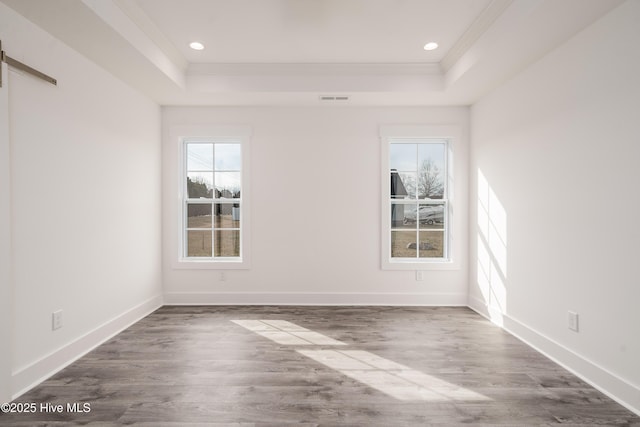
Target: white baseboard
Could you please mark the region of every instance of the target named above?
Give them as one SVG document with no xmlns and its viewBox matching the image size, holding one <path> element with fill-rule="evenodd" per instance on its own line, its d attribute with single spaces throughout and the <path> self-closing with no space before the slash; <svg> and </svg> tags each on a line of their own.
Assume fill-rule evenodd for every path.
<svg viewBox="0 0 640 427">
<path fill-rule="evenodd" d="M 422 306 L 467 306 L 467 293 L 348 293 L 267 293 L 197 292 L 170 292 L 164 294 L 164 301 L 166 305 L 335 305 L 342 306 L 347 305 Z"/>
<path fill-rule="evenodd" d="M 630 383 L 604 368 L 580 355 L 554 340 L 538 332 L 517 320 L 501 313 L 496 313 L 482 301 L 477 298 L 469 296 L 468 307 L 497 324 L 510 333 L 589 384 L 634 413 L 640 415 L 640 388 Z M 501 319 L 495 322 L 497 315 Z"/>
<path fill-rule="evenodd" d="M 163 305 L 162 296 L 158 295 L 143 302 L 106 322 L 67 344 L 25 367 L 20 369 L 12 374 L 12 399 L 15 399 L 83 356 L 98 346 L 157 309 Z"/>
</svg>

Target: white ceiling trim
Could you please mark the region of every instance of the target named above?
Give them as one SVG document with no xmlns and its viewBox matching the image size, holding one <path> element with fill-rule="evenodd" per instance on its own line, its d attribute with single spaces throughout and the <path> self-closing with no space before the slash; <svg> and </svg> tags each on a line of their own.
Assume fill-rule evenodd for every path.
<svg viewBox="0 0 640 427">
<path fill-rule="evenodd" d="M 458 61 L 476 42 L 491 26 L 495 21 L 511 4 L 514 0 L 493 0 L 483 11 L 442 59 L 440 65 L 445 72 L 449 71 Z"/>
<path fill-rule="evenodd" d="M 212 93 L 237 92 L 254 92 L 258 93 L 271 92 L 284 92 L 293 93 L 297 92 L 318 93 L 334 92 L 339 94 L 359 92 L 396 93 L 428 93 L 439 92 L 444 89 L 444 77 L 440 75 L 313 75 L 264 75 L 260 74 L 252 75 L 239 75 L 235 74 L 223 75 L 206 75 L 199 74 L 187 76 L 187 88 L 189 92 Z"/>
<path fill-rule="evenodd" d="M 156 25 L 139 6 L 135 1 L 127 0 L 112 0 L 148 37 L 152 41 L 166 54 L 168 58 L 182 70 L 186 70 L 189 64 L 185 57 L 182 54 Z"/>
<path fill-rule="evenodd" d="M 301 64 L 190 64 L 187 74 L 187 87 L 190 92 L 214 93 L 231 92 L 308 92 L 317 93 L 336 92 L 340 93 L 371 92 L 387 93 L 392 92 L 425 92 L 442 91 L 444 87 L 444 76 L 438 64 Z"/>
<path fill-rule="evenodd" d="M 227 75 L 250 76 L 260 75 L 267 76 L 337 76 L 341 75 L 350 76 L 386 76 L 401 75 L 442 76 L 442 69 L 438 63 L 411 64 L 390 63 L 386 64 L 342 64 L 336 63 L 332 64 L 324 63 L 311 64 L 307 63 L 267 63 L 231 63 L 190 63 L 187 70 L 187 75 Z"/>
<path fill-rule="evenodd" d="M 164 74 L 180 87 L 184 87 L 185 83 L 185 67 L 181 64 L 177 64 L 171 60 L 164 50 L 142 30 L 138 22 L 134 22 L 129 15 L 124 12 L 115 1 L 99 0 L 82 0 L 82 2 L 117 33 Z M 186 64 L 185 60 L 182 64 Z"/>
</svg>

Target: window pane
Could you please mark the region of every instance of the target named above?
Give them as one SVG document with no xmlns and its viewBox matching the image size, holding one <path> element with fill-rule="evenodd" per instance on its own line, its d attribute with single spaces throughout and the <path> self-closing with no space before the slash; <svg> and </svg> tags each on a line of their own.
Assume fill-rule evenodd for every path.
<svg viewBox="0 0 640 427">
<path fill-rule="evenodd" d="M 235 230 L 224 231 L 215 231 L 215 249 L 214 253 L 216 257 L 240 257 L 240 231 Z"/>
<path fill-rule="evenodd" d="M 199 172 L 189 172 L 187 179 L 187 186 L 188 198 L 213 198 L 213 173 Z"/>
<path fill-rule="evenodd" d="M 215 180 L 216 198 L 240 198 L 240 182 L 241 172 L 215 172 Z"/>
<path fill-rule="evenodd" d="M 438 199 L 443 198 L 445 182 L 445 143 L 424 143 L 419 145 L 418 151 L 419 155 L 418 186 L 418 198 L 434 198 Z"/>
<path fill-rule="evenodd" d="M 187 257 L 212 257 L 212 231 L 198 230 L 196 231 L 187 231 Z"/>
<path fill-rule="evenodd" d="M 447 245 L 449 233 L 448 202 L 448 187 L 451 181 L 447 162 L 452 159 L 448 155 L 449 144 L 446 139 L 440 138 L 393 138 L 389 145 L 389 204 L 384 208 L 390 210 L 389 229 L 390 251 L 391 261 L 411 266 L 415 262 L 426 262 L 445 259 L 448 251 Z"/>
<path fill-rule="evenodd" d="M 215 144 L 215 170 L 241 170 L 241 149 L 240 144 Z"/>
<path fill-rule="evenodd" d="M 188 171 L 209 171 L 213 170 L 213 144 L 201 143 L 187 143 L 187 167 Z"/>
<path fill-rule="evenodd" d="M 391 204 L 391 229 L 411 229 L 415 230 L 417 228 L 416 215 L 416 205 L 408 204 Z"/>
<path fill-rule="evenodd" d="M 390 168 L 399 171 L 416 171 L 417 163 L 417 144 L 394 144 L 396 143 L 390 145 Z"/>
<path fill-rule="evenodd" d="M 421 204 L 419 210 L 419 221 L 421 229 L 440 229 L 444 228 L 445 224 L 445 206 L 442 204 Z"/>
<path fill-rule="evenodd" d="M 187 228 L 211 228 L 212 224 L 212 206 L 209 204 L 189 204 L 187 207 Z"/>
<path fill-rule="evenodd" d="M 184 223 L 184 257 L 189 258 L 240 258 L 241 248 L 241 217 L 242 163 L 243 147 L 238 140 L 228 138 L 219 140 L 213 139 L 201 142 L 194 138 L 185 142 L 185 183 L 186 189 L 182 204 Z"/>
<path fill-rule="evenodd" d="M 391 257 L 394 258 L 400 257 L 405 258 L 416 258 L 417 254 L 416 245 L 416 231 L 391 231 Z"/>
<path fill-rule="evenodd" d="M 403 186 L 395 188 L 404 188 L 406 196 L 397 196 L 393 198 L 416 199 L 416 173 L 411 172 L 407 173 L 400 172 L 398 175 L 400 180 L 399 185 Z"/>
<path fill-rule="evenodd" d="M 214 207 L 215 216 L 214 217 L 214 228 L 240 228 L 240 205 L 236 203 L 224 203 L 222 204 L 215 204 Z"/>
<path fill-rule="evenodd" d="M 420 238 L 419 247 L 419 257 L 424 258 L 444 258 L 444 231 L 419 231 Z"/>
</svg>

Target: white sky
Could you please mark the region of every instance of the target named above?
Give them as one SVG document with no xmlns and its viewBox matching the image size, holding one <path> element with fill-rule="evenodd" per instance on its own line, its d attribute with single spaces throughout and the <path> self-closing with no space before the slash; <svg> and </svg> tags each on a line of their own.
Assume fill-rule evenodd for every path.
<svg viewBox="0 0 640 427">
<path fill-rule="evenodd" d="M 423 143 L 408 142 L 406 143 L 394 143 L 390 144 L 390 169 L 396 169 L 400 172 L 417 172 L 424 160 L 431 158 L 434 163 L 441 171 L 444 177 L 445 155 L 445 150 L 446 146 L 445 142 L 435 142 Z"/>
<path fill-rule="evenodd" d="M 209 188 L 213 188 L 214 182 L 218 189 L 225 189 L 235 190 L 240 189 L 241 179 L 241 145 L 237 143 L 211 143 L 189 142 L 187 145 L 187 164 L 188 176 L 193 180 L 198 179 L 204 181 Z"/>
</svg>

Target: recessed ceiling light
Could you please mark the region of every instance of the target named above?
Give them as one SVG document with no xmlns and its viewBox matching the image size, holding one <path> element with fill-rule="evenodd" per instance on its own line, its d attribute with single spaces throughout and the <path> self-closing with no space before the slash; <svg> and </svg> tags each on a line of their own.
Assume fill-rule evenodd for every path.
<svg viewBox="0 0 640 427">
<path fill-rule="evenodd" d="M 202 50 L 204 49 L 204 45 L 202 43 L 198 42 L 192 42 L 189 44 L 190 48 L 191 48 L 195 50 Z"/>
<path fill-rule="evenodd" d="M 424 45 L 424 50 L 431 51 L 429 50 L 434 50 L 438 48 L 438 43 L 434 42 L 429 42 Z"/>
</svg>

